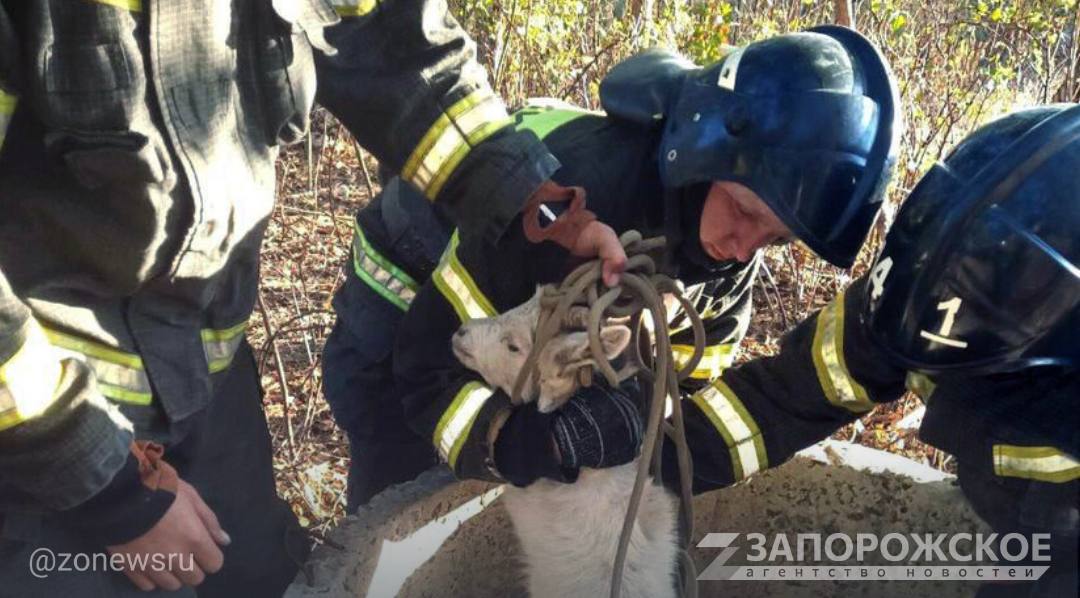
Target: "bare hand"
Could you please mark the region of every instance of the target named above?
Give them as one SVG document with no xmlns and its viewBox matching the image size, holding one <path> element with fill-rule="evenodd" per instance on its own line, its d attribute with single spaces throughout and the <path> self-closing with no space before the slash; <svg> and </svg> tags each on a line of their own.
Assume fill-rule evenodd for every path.
<svg viewBox="0 0 1080 598">
<path fill-rule="evenodd" d="M 625 270 L 627 259 L 626 254 L 614 230 L 609 226 L 595 219 L 583 228 L 571 252 L 575 256 L 588 258 L 598 257 L 603 261 L 602 270 L 603 282 L 609 287 L 615 287 L 619 282 L 621 273 Z"/>
<path fill-rule="evenodd" d="M 179 479 L 175 500 L 158 523 L 142 536 L 124 544 L 107 547 L 109 553 L 127 555 L 124 560 L 125 574 L 140 590 L 149 591 L 159 588 L 171 591 L 179 590 L 184 586 L 198 586 L 209 575 L 221 569 L 224 557 L 218 545 L 224 546 L 230 543 L 230 537 L 220 526 L 216 516 L 190 484 Z M 136 563 L 143 564 L 138 568 L 132 568 Z"/>
</svg>

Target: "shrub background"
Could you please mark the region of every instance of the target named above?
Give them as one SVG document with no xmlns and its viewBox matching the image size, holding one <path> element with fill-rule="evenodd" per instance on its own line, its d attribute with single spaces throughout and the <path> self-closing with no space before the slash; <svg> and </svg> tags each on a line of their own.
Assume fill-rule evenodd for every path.
<svg viewBox="0 0 1080 598">
<path fill-rule="evenodd" d="M 900 85 L 905 125 L 900 158 L 886 209 L 851 273 L 830 266 L 800 247 L 770 248 L 755 290 L 756 317 L 738 359 L 774 353 L 781 333 L 823 305 L 869 266 L 898 204 L 923 173 L 969 131 L 985 121 L 1020 107 L 1058 101 L 1080 102 L 1080 48 L 1076 39 L 1080 17 L 1077 0 L 979 1 L 855 0 L 855 26 L 885 51 Z M 320 351 L 334 320 L 329 301 L 341 282 L 352 235 L 352 214 L 378 191 L 377 164 L 331 116 L 317 109 L 311 133 L 304 142 L 283 150 L 278 169 L 279 196 L 264 247 L 259 301 L 249 335 L 260 363 L 266 408 L 274 442 L 278 487 L 317 539 L 343 514 L 347 442 L 335 426 L 322 395 Z M 703 65 L 722 55 L 723 48 L 835 21 L 833 1 L 771 0 L 736 2 L 637 0 L 450 0 L 451 10 L 473 37 L 496 90 L 513 106 L 530 97 L 557 97 L 588 108 L 598 108 L 598 83 L 612 65 L 642 49 L 658 45 L 676 49 Z M 950 456 L 918 442 L 913 431 L 896 425 L 918 407 L 917 399 L 906 397 L 837 432 L 838 437 L 889 450 L 949 471 L 952 466 Z"/>
</svg>

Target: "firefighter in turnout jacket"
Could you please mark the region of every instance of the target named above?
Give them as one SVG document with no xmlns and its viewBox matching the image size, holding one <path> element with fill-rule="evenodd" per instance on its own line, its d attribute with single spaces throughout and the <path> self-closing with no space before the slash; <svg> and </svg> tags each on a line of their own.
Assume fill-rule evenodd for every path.
<svg viewBox="0 0 1080 598">
<path fill-rule="evenodd" d="M 727 486 L 779 463 L 909 389 L 927 403 L 919 438 L 955 456 L 960 486 L 976 511 L 1000 533 L 1051 534 L 1051 569 L 1037 584 L 984 586 L 978 596 L 1075 597 L 1080 473 L 1080 339 L 1080 164 L 1080 106 L 1060 105 L 1020 111 L 988 124 L 971 134 L 925 175 L 903 204 L 872 271 L 782 338 L 781 353 L 732 368 L 692 397 L 685 409 L 696 492 Z M 677 463 L 671 458 L 664 468 L 672 477 Z"/>
<path fill-rule="evenodd" d="M 896 89 L 883 58 L 868 41 L 848 29 L 827 27 L 759 42 L 734 51 L 712 66 L 701 69 L 668 52 L 650 51 L 617 65 L 600 86 L 605 115 L 552 105 L 531 106 L 514 114 L 515 129 L 535 133 L 563 165 L 552 180 L 584 187 L 589 209 L 618 232 L 634 229 L 668 238 L 665 269 L 686 285 L 706 323 L 708 345 L 705 357 L 684 390 L 688 393 L 726 368 L 748 324 L 757 247 L 798 237 L 835 264 L 850 265 L 877 212 L 894 157 L 898 134 Z M 350 277 L 335 299 L 338 322 L 324 353 L 325 390 L 337 420 L 351 439 L 350 509 L 389 484 L 407 480 L 441 460 L 460 477 L 504 479 L 523 486 L 543 475 L 568 481 L 577 466 L 610 466 L 631 459 L 635 450 L 572 464 L 554 457 L 551 429 L 566 410 L 544 415 L 531 406 L 514 409 L 503 392 L 488 387 L 452 355 L 451 338 L 463 321 L 502 312 L 529 299 L 539 282 L 558 281 L 572 265 L 565 251 L 549 242 L 531 243 L 519 226 L 495 243 L 449 227 L 438 213 L 398 182 L 391 182 L 378 200 L 358 214 Z M 595 445 L 607 435 L 637 441 L 619 407 L 576 399 L 595 424 L 581 440 Z M 692 333 L 675 320 L 675 359 L 689 357 Z M 555 203 L 537 208 L 541 226 L 561 209 Z M 563 446 L 561 455 L 586 453 Z"/>
<path fill-rule="evenodd" d="M 198 585 L 199 595 L 279 595 L 305 557 L 307 544 L 289 507 L 276 496 L 259 377 L 243 332 L 256 298 L 259 249 L 273 203 L 277 148 L 305 136 L 314 101 L 326 106 L 371 151 L 466 232 L 493 242 L 502 236 L 530 196 L 559 165 L 533 134 L 516 131 L 476 60 L 474 46 L 439 0 L 45 0 L 0 0 L 0 554 L 0 595 L 120 596 L 155 587 L 163 591 Z M 39 579 L 26 567 L 34 550 L 99 554 L 106 549 L 115 554 L 178 553 L 163 567 L 123 567 L 130 578 L 104 571 L 66 572 Z"/>
</svg>

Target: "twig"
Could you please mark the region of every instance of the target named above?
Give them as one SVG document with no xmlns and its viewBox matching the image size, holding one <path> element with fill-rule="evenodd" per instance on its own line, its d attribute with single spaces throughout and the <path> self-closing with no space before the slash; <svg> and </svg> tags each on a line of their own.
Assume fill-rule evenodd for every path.
<svg viewBox="0 0 1080 598">
<path fill-rule="evenodd" d="M 365 182 L 368 192 L 368 202 L 374 199 L 375 193 L 373 184 L 369 170 L 364 157 L 364 151 L 357 141 L 354 138 L 353 142 L 357 157 L 361 167 L 362 172 L 364 176 Z"/>
<path fill-rule="evenodd" d="M 557 98 L 564 98 L 568 96 L 578 84 L 584 76 L 597 62 L 603 55 L 611 51 L 616 45 L 625 41 L 625 36 L 620 36 L 596 53 L 590 62 L 583 67 L 575 77 L 560 93 Z"/>
<path fill-rule="evenodd" d="M 498 65 L 496 67 L 492 81 L 492 86 L 497 89 L 501 89 L 503 70 L 508 59 L 510 41 L 514 28 L 514 18 L 516 14 L 518 6 L 517 0 L 513 0 L 506 24 L 505 34 L 500 48 Z"/>
<path fill-rule="evenodd" d="M 257 306 L 262 318 L 269 342 L 274 354 L 277 373 L 283 396 L 283 417 L 287 435 L 287 446 L 293 463 L 297 462 L 295 442 L 289 411 L 291 400 L 289 393 L 284 365 L 274 339 L 273 329 L 265 305 L 261 290 L 257 294 Z"/>
<path fill-rule="evenodd" d="M 784 330 L 786 331 L 789 327 L 789 322 L 784 305 L 782 295 L 781 295 L 775 279 L 765 260 L 761 260 L 761 268 L 773 290 L 776 295 L 778 303 Z"/>
<path fill-rule="evenodd" d="M 856 28 L 855 21 L 854 12 L 852 8 L 852 0 L 835 0 L 836 12 L 836 23 L 840 25 L 854 29 Z"/>
<path fill-rule="evenodd" d="M 265 364 L 267 357 L 270 353 L 271 341 L 276 342 L 277 338 L 285 336 L 301 330 L 314 329 L 318 327 L 326 328 L 330 324 L 314 324 L 306 326 L 288 328 L 287 326 L 293 322 L 313 314 L 327 312 L 331 310 L 318 310 L 320 311 L 311 312 L 294 316 L 285 321 L 264 343 L 260 351 L 259 364 L 261 369 Z"/>
</svg>

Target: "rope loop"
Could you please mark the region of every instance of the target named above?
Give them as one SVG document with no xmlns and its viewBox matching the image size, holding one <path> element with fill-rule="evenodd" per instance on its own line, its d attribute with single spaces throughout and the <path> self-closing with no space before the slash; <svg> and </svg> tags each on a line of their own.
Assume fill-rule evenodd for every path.
<svg viewBox="0 0 1080 598">
<path fill-rule="evenodd" d="M 638 231 L 632 229 L 619 236 L 629 261 L 618 286 L 607 288 L 602 281 L 602 261 L 597 259 L 584 263 L 572 271 L 557 288 L 547 288 L 540 299 L 540 312 L 533 347 L 513 386 L 512 402 L 520 405 L 522 392 L 529 377 L 536 376 L 538 356 L 546 343 L 566 329 L 586 329 L 594 366 L 583 367 L 577 374 L 582 385 L 591 385 L 595 368 L 612 387 L 637 374 L 652 385 L 648 405 L 648 415 L 636 479 L 621 533 L 611 583 L 611 598 L 618 598 L 628 546 L 647 478 L 661 479 L 661 433 L 666 433 L 675 444 L 680 472 L 680 536 L 682 540 L 679 555 L 681 594 L 689 598 L 697 597 L 696 572 L 688 551 L 693 532 L 691 469 L 678 384 L 692 373 L 704 354 L 705 332 L 700 316 L 672 278 L 658 272 L 653 255 L 665 247 L 664 237 L 644 239 Z M 667 312 L 663 298 L 665 293 L 673 294 L 689 319 L 694 333 L 694 353 L 681 369 L 677 369 L 671 350 Z M 627 363 L 617 372 L 603 353 L 599 329 L 608 319 L 628 319 L 633 335 Z M 665 421 L 664 410 L 671 396 L 671 424 Z M 651 337 L 645 323 L 646 315 L 651 319 L 653 333 Z"/>
</svg>

